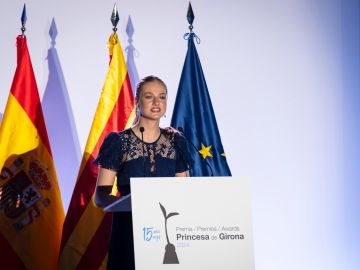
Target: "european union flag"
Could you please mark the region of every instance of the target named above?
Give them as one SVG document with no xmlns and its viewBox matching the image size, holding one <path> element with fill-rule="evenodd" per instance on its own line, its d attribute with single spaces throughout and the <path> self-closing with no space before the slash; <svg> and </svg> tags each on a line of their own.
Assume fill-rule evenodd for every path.
<svg viewBox="0 0 360 270">
<path fill-rule="evenodd" d="M 196 37 L 194 33 L 190 33 L 188 37 L 188 49 L 180 81 L 171 122 L 171 126 L 183 132 L 189 143 L 189 150 L 192 152 L 194 160 L 194 166 L 190 173 L 191 176 L 232 176 L 227 163 L 211 101 L 200 61 L 194 42 L 194 37 Z"/>
</svg>

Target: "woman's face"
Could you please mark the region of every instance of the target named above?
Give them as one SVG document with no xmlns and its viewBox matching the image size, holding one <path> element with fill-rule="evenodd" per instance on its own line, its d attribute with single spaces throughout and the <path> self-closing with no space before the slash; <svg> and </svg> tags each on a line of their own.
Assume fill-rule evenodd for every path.
<svg viewBox="0 0 360 270">
<path fill-rule="evenodd" d="M 140 95 L 139 100 L 137 101 L 139 108 L 141 117 L 151 120 L 158 120 L 164 115 L 166 111 L 167 99 L 167 93 L 166 89 L 163 84 L 157 81 L 153 81 L 147 83 L 143 85 Z"/>
</svg>

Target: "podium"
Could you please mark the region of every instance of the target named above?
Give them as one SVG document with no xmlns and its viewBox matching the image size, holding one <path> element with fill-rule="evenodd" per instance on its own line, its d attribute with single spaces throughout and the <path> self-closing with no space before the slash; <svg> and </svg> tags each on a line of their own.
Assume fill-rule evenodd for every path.
<svg viewBox="0 0 360 270">
<path fill-rule="evenodd" d="M 136 270 L 155 269 L 202 269 L 251 270 L 255 269 L 254 263 L 250 197 L 247 179 L 238 177 L 194 177 L 190 178 L 171 177 L 167 178 L 131 178 L 131 195 L 126 196 L 119 201 L 107 207 L 107 211 L 132 211 L 135 261 Z"/>
<path fill-rule="evenodd" d="M 120 198 L 120 199 L 104 208 L 104 211 L 107 212 L 131 212 L 131 194 L 129 194 L 125 196 Z"/>
</svg>

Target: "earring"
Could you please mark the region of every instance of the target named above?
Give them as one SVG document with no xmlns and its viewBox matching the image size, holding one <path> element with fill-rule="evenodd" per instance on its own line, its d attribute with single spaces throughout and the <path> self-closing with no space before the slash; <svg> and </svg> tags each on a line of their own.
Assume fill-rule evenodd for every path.
<svg viewBox="0 0 360 270">
<path fill-rule="evenodd" d="M 166 114 L 164 114 L 164 118 L 166 118 Z"/>
</svg>

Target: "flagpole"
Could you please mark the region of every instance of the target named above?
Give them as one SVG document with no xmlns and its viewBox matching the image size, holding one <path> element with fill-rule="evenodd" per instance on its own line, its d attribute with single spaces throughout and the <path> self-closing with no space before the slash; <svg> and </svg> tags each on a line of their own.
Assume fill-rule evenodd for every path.
<svg viewBox="0 0 360 270">
<path fill-rule="evenodd" d="M 199 44 L 200 44 L 200 39 L 193 31 L 193 26 L 194 18 L 195 18 L 191 3 L 190 1 L 187 12 L 187 16 L 186 17 L 189 24 L 189 33 L 184 34 L 184 39 L 189 40 L 193 38 L 195 38 L 196 43 Z"/>
<path fill-rule="evenodd" d="M 27 20 L 26 9 L 26 5 L 24 4 L 22 13 L 21 17 L 21 21 L 22 27 L 21 26 L 22 35 L 20 36 L 25 37 L 25 32 L 26 30 L 25 25 Z"/>
<path fill-rule="evenodd" d="M 187 20 L 189 24 L 190 35 L 193 31 L 193 22 L 195 17 L 192 9 L 191 2 L 189 2 L 189 4 L 187 14 Z"/>
<path fill-rule="evenodd" d="M 115 34 L 117 31 L 117 25 L 119 21 L 119 16 L 116 4 L 115 2 L 113 9 L 111 17 L 111 21 L 113 26 L 113 30 Z"/>
</svg>

